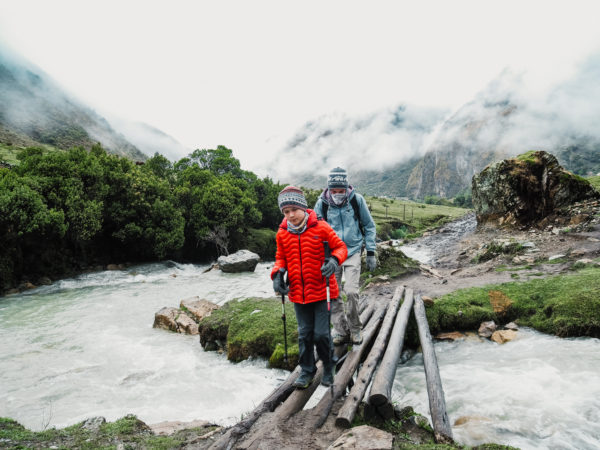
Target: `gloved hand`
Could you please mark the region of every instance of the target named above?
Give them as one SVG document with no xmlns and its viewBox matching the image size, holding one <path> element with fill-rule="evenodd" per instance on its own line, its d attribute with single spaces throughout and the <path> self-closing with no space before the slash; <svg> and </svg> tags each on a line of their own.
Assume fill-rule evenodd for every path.
<svg viewBox="0 0 600 450">
<path fill-rule="evenodd" d="M 285 269 L 280 269 L 273 279 L 273 288 L 275 292 L 280 294 L 287 295 L 289 292 L 289 287 L 285 284 L 284 279 Z"/>
<path fill-rule="evenodd" d="M 322 265 L 321 270 L 322 275 L 327 278 L 334 274 L 337 269 L 339 266 L 337 259 L 333 257 L 331 257 Z"/>
<path fill-rule="evenodd" d="M 377 265 L 377 263 L 374 252 L 367 252 L 366 260 L 366 264 L 369 271 L 372 272 L 376 269 Z"/>
</svg>

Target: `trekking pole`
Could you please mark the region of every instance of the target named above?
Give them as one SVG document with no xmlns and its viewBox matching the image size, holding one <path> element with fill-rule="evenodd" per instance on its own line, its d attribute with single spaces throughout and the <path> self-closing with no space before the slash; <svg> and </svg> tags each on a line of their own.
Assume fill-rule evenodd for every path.
<svg viewBox="0 0 600 450">
<path fill-rule="evenodd" d="M 282 307 L 282 317 L 284 333 L 284 363 L 287 368 L 288 363 L 288 359 L 287 338 L 286 322 L 285 305 L 285 294 L 281 293 Z M 278 276 L 281 276 L 282 284 L 283 286 L 283 273 L 281 269 L 280 270 Z"/>
<path fill-rule="evenodd" d="M 327 299 L 328 321 L 329 345 L 330 359 L 330 363 L 334 365 L 333 358 L 333 353 L 331 331 L 331 310 L 330 287 L 330 277 L 326 277 L 326 295 Z M 324 247 L 325 261 L 326 263 L 331 257 L 331 251 L 327 240 L 323 242 Z M 333 389 L 333 383 L 330 390 L 332 398 L 334 394 Z"/>
</svg>

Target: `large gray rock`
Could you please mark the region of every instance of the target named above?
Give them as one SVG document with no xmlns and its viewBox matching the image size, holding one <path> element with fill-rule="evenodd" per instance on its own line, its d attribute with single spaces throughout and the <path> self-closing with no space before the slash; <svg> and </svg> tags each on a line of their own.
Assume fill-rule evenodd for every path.
<svg viewBox="0 0 600 450">
<path fill-rule="evenodd" d="M 229 256 L 222 256 L 218 258 L 217 262 L 220 268 L 223 272 L 232 273 L 243 272 L 248 271 L 253 272 L 260 259 L 259 255 L 248 250 L 241 250 Z"/>
<path fill-rule="evenodd" d="M 347 449 L 380 450 L 392 449 L 393 437 L 391 433 L 366 425 L 361 425 L 347 430 L 332 444 L 328 448 L 328 450 Z"/>
<path fill-rule="evenodd" d="M 600 197 L 588 181 L 563 169 L 553 155 L 543 151 L 532 151 L 514 158 L 504 160 L 490 165 L 472 179 L 472 197 L 478 223 L 488 223 L 512 226 L 528 226 L 533 225 L 552 214 L 557 214 L 559 210 L 580 201 Z"/>
</svg>

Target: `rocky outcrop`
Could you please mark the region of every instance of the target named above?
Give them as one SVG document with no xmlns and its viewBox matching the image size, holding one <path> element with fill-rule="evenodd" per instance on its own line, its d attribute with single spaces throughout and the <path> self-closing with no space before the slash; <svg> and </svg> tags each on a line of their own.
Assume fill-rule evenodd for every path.
<svg viewBox="0 0 600 450">
<path fill-rule="evenodd" d="M 198 324 L 202 318 L 207 317 L 215 310 L 219 308 L 219 306 L 211 302 L 196 297 L 192 297 L 181 301 L 181 309 L 170 307 L 164 307 L 155 313 L 154 328 L 159 328 L 184 334 L 199 335 L 199 328 Z"/>
<path fill-rule="evenodd" d="M 260 259 L 259 255 L 248 250 L 241 250 L 229 256 L 222 256 L 218 258 L 217 262 L 221 270 L 222 271 L 228 273 L 235 273 L 248 271 L 253 272 Z"/>
<path fill-rule="evenodd" d="M 545 218 L 574 203 L 600 197 L 599 193 L 595 191 L 588 181 L 563 169 L 553 155 L 543 151 L 532 151 L 514 158 L 504 160 L 486 167 L 482 172 L 474 176 L 472 182 L 473 202 L 479 224 L 489 223 L 506 226 L 535 226 Z"/>
</svg>

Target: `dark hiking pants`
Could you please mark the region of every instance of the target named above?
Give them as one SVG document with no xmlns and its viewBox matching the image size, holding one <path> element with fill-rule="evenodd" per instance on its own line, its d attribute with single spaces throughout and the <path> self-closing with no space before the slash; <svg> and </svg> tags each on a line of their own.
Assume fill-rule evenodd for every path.
<svg viewBox="0 0 600 450">
<path fill-rule="evenodd" d="M 330 339 L 329 322 L 329 314 L 326 301 L 319 301 L 305 304 L 294 303 L 294 307 L 298 324 L 299 358 L 299 364 L 303 373 L 312 374 L 316 372 L 315 360 L 313 346 L 315 346 L 319 357 L 323 362 L 325 368 L 330 368 L 332 363 L 331 358 L 333 345 Z"/>
</svg>

